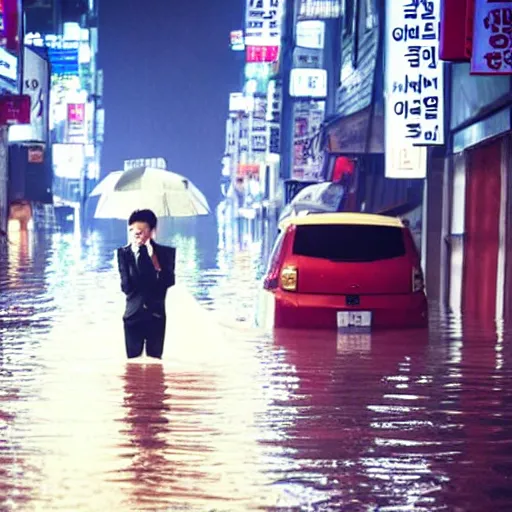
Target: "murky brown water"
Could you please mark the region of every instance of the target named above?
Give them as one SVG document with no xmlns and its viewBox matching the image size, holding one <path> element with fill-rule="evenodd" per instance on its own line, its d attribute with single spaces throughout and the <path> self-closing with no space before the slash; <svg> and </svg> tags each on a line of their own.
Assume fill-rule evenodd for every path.
<svg viewBox="0 0 512 512">
<path fill-rule="evenodd" d="M 84 244 L 70 235 L 13 236 L 13 244 L 3 250 L 0 277 L 0 510 L 121 511 L 439 511 L 512 511 L 512 404 L 511 337 L 490 327 L 464 325 L 458 320 L 433 319 L 431 333 L 410 331 L 348 336 L 314 332 L 278 332 L 273 337 L 252 327 L 255 285 L 262 249 L 259 243 L 236 244 L 229 234 L 219 242 L 213 220 L 173 228 L 173 235 L 160 238 L 178 245 L 178 284 L 169 294 L 168 338 L 162 364 L 126 364 L 120 318 L 123 305 L 112 250 L 125 241 L 122 224 L 91 235 Z"/>
</svg>

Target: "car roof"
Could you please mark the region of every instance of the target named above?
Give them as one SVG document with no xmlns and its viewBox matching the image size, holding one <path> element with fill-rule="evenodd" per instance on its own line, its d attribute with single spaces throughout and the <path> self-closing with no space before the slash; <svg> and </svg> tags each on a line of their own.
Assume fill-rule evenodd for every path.
<svg viewBox="0 0 512 512">
<path fill-rule="evenodd" d="M 341 224 L 385 226 L 401 228 L 405 227 L 400 219 L 396 217 L 387 216 L 375 214 L 361 213 L 338 212 L 334 213 L 318 213 L 301 216 L 286 217 L 279 225 L 280 231 L 291 225 L 301 226 L 304 225 L 337 225 Z"/>
</svg>

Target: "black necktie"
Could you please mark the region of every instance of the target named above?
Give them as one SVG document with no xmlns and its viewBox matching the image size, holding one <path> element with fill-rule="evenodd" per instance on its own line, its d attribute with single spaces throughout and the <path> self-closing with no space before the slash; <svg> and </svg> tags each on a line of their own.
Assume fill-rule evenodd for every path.
<svg viewBox="0 0 512 512">
<path fill-rule="evenodd" d="M 154 265 L 149 255 L 147 245 L 142 245 L 139 249 L 138 260 L 137 262 L 140 273 L 144 275 L 150 275 L 155 273 Z"/>
</svg>

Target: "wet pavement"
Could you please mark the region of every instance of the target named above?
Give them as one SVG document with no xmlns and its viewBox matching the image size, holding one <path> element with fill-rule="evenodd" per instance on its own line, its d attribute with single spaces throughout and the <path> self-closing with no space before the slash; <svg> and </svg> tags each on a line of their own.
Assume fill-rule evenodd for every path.
<svg viewBox="0 0 512 512">
<path fill-rule="evenodd" d="M 512 511 L 512 336 L 506 330 L 437 315 L 434 308 L 430 331 L 381 332 L 368 335 L 282 331 L 271 335 L 253 327 L 256 285 L 269 241 L 259 242 L 259 227 L 240 244 L 232 232 L 219 232 L 212 218 L 162 225 L 158 239 L 178 246 L 177 284 L 168 298 L 168 333 L 163 363 L 126 364 L 121 321 L 123 302 L 112 252 L 127 239 L 123 223 L 105 223 L 83 241 L 71 234 L 12 235 L 12 244 L 1 249 L 0 278 L 0 510 L 119 511 L 485 511 Z"/>
</svg>

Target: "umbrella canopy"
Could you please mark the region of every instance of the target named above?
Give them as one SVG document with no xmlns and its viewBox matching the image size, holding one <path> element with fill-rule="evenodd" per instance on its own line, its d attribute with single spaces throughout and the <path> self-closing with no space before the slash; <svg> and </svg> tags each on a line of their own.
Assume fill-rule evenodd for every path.
<svg viewBox="0 0 512 512">
<path fill-rule="evenodd" d="M 111 190 L 105 185 L 96 209 L 95 218 L 110 218 L 127 219 L 134 209 L 150 208 L 159 217 L 188 217 L 208 214 L 211 210 L 205 197 L 196 186 L 183 176 L 166 170 L 147 167 L 140 167 L 121 172 L 119 176 L 111 178 Z"/>
<path fill-rule="evenodd" d="M 88 196 L 99 196 L 103 194 L 112 191 L 119 178 L 124 171 L 112 171 L 99 183 L 96 186 L 93 190 Z"/>
</svg>

